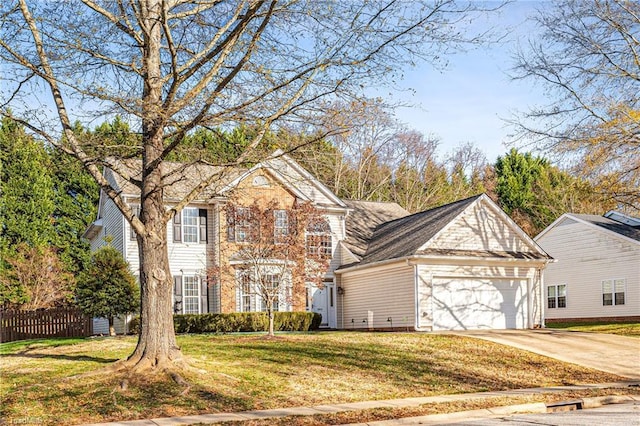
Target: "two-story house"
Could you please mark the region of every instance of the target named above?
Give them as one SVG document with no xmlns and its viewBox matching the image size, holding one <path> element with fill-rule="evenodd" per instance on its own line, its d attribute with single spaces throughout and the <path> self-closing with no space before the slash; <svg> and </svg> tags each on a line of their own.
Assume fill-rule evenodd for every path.
<svg viewBox="0 0 640 426">
<path fill-rule="evenodd" d="M 492 200 L 482 195 L 412 215 L 396 204 L 342 200 L 290 157 L 280 152 L 249 169 L 226 170 L 203 166 L 185 168 L 179 164 L 167 164 L 170 178 L 164 194 L 168 208 L 180 199 L 203 177 L 219 172 L 221 176 L 167 225 L 171 274 L 174 278 L 174 306 L 176 313 L 190 313 L 260 311 L 265 308 L 259 296 L 244 290 L 243 281 L 253 277 L 246 273 L 246 261 L 239 254 L 250 233 L 251 221 L 243 215 L 243 209 L 255 204 L 270 205 L 273 212 L 275 229 L 286 233 L 289 212 L 296 203 L 311 203 L 321 218 L 305 229 L 306 250 L 327 255 L 330 259 L 321 283 L 307 282 L 293 276 L 287 297 L 278 300 L 277 309 L 287 311 L 313 311 L 322 314 L 322 326 L 328 328 L 433 330 L 438 329 L 499 328 L 530 328 L 542 325 L 542 271 L 550 259 Z M 93 250 L 105 243 L 104 236 L 111 235 L 111 244 L 122 253 L 135 275 L 139 267 L 137 244 L 129 225 L 112 201 L 102 194 L 97 219 L 85 232 Z M 134 209 L 140 203 L 137 188 L 117 174 L 107 170 L 107 177 Z M 132 162 L 125 168 L 132 177 L 139 173 Z M 265 258 L 263 265 L 268 269 L 270 260 Z"/>
<path fill-rule="evenodd" d="M 237 212 L 256 203 L 276 203 L 275 215 L 284 219 L 295 203 L 307 202 L 312 204 L 324 220 L 315 224 L 309 231 L 318 246 L 311 249 L 322 250 L 329 256 L 336 251 L 339 241 L 345 240 L 345 218 L 348 212 L 346 204 L 290 157 L 277 152 L 273 157 L 249 169 L 226 170 L 200 165 L 181 170 L 182 165 L 168 163 L 167 168 L 175 172 L 165 188 L 165 196 L 168 207 L 177 202 L 204 177 L 220 173 L 219 179 L 178 214 L 167 227 L 171 273 L 174 279 L 174 307 L 176 313 L 195 314 L 214 312 L 238 312 L 259 311 L 264 308 L 257 294 L 243 294 L 243 286 L 236 283 L 237 278 L 226 273 L 228 264 L 240 261 L 233 257 L 248 240 L 250 221 L 229 217 L 230 203 Z M 138 249 L 135 234 L 113 202 L 101 193 L 97 218 L 85 232 L 93 251 L 105 243 L 105 237 L 110 235 L 110 244 L 121 252 L 135 274 L 139 268 Z M 331 259 L 322 284 L 308 283 L 278 304 L 278 309 L 284 311 L 314 310 L 322 314 L 324 327 L 336 327 L 334 271 L 339 265 L 338 259 Z M 136 211 L 139 205 L 139 193 L 136 187 L 111 170 L 106 170 L 107 179 L 121 192 L 126 202 Z M 119 165 L 133 177 L 137 174 L 135 162 Z M 94 329 L 100 330 L 101 324 L 96 322 Z"/>
</svg>

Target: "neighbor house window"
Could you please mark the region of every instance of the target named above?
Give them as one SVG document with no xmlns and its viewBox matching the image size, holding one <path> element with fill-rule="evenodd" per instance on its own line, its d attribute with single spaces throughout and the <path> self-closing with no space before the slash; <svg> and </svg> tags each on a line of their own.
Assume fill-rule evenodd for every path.
<svg viewBox="0 0 640 426">
<path fill-rule="evenodd" d="M 207 243 L 207 209 L 191 208 L 184 208 L 181 212 L 175 215 L 173 219 L 173 242 L 196 243 Z"/>
<path fill-rule="evenodd" d="M 198 277 L 194 276 L 183 276 L 183 314 L 200 314 L 200 285 Z"/>
<path fill-rule="evenodd" d="M 289 221 L 288 212 L 285 210 L 274 210 L 274 239 L 276 243 L 281 242 L 285 242 L 287 237 L 289 233 Z"/>
<path fill-rule="evenodd" d="M 331 256 L 332 252 L 332 239 L 330 225 L 325 219 L 317 219 L 311 221 L 308 225 L 306 231 L 306 243 L 307 253 L 310 255 L 314 255 Z"/>
<path fill-rule="evenodd" d="M 602 288 L 603 306 L 624 305 L 625 303 L 625 295 L 626 279 L 611 279 L 607 280 L 602 280 Z"/>
<path fill-rule="evenodd" d="M 547 291 L 547 298 L 548 302 L 547 307 L 550 308 L 566 308 L 566 284 L 560 285 L 552 285 L 548 286 Z"/>
</svg>

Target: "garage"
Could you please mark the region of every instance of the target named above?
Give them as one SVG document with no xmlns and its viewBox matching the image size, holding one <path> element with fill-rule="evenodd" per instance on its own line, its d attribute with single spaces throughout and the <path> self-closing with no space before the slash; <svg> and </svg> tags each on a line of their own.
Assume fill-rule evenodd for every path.
<svg viewBox="0 0 640 426">
<path fill-rule="evenodd" d="M 433 322 L 433 330 L 503 329 L 520 329 L 528 327 L 527 281 L 522 279 L 497 278 L 434 278 L 432 290 L 431 307 Z"/>
</svg>

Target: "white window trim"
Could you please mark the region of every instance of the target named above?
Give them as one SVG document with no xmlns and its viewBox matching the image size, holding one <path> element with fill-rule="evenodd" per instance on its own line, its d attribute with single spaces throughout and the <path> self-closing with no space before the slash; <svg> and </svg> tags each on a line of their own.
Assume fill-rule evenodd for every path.
<svg viewBox="0 0 640 426">
<path fill-rule="evenodd" d="M 287 210 L 279 209 L 273 211 L 274 217 L 274 240 L 277 244 L 283 242 L 289 234 L 289 229 L 290 225 L 289 220 L 289 213 Z M 281 213 L 284 217 L 278 217 Z M 279 220 L 283 221 L 279 224 Z"/>
<path fill-rule="evenodd" d="M 196 275 L 182 275 L 182 314 L 202 314 L 201 299 L 201 294 L 200 287 L 201 289 L 200 277 Z M 192 295 L 187 296 L 186 291 L 187 280 L 192 279 L 193 278 L 197 295 L 194 296 Z M 196 300 L 197 312 L 186 312 L 187 304 L 186 302 L 188 298 L 191 299 L 195 298 Z"/>
<path fill-rule="evenodd" d="M 265 312 L 266 306 L 258 288 L 255 283 L 256 277 L 254 273 L 245 271 L 238 271 L 236 276 L 237 284 L 237 299 L 240 305 L 236 307 L 237 312 Z M 288 312 L 292 311 L 292 302 L 289 300 L 292 295 L 292 281 L 289 279 L 288 285 L 280 288 L 279 291 L 278 300 L 276 301 L 277 307 L 274 311 L 281 311 Z M 244 290 L 241 280 L 242 275 L 249 275 L 250 282 L 248 295 Z M 248 296 L 249 300 L 249 309 L 246 309 L 245 300 Z M 266 275 L 270 275 L 277 278 L 279 274 L 269 274 L 267 271 Z"/>
<path fill-rule="evenodd" d="M 186 207 L 181 211 L 182 217 L 182 224 L 181 228 L 182 236 L 182 242 L 187 244 L 192 243 L 200 243 L 200 238 L 199 208 L 191 207 Z M 187 228 L 195 228 L 195 235 L 196 241 L 187 241 L 186 238 L 187 234 L 186 232 Z M 186 215 L 187 211 L 190 212 L 195 212 L 195 225 L 187 224 Z"/>
<path fill-rule="evenodd" d="M 623 306 L 627 303 L 626 286 L 626 278 L 613 278 L 601 280 L 601 284 L 602 304 L 603 307 L 610 306 Z M 611 290 L 612 300 L 610 305 L 604 303 L 604 297 L 605 293 L 604 288 L 605 282 L 611 282 Z M 622 281 L 623 290 L 622 293 L 624 297 L 623 303 L 619 304 L 616 303 L 616 293 L 620 293 L 616 291 L 616 281 Z"/>
<path fill-rule="evenodd" d="M 547 285 L 546 304 L 546 309 L 563 309 L 567 308 L 568 294 L 568 287 L 566 283 L 559 284 L 555 284 Z M 550 298 L 549 293 L 549 288 L 553 288 L 551 287 L 555 288 L 555 296 L 554 294 L 555 306 L 550 308 L 548 302 Z M 564 290 L 565 306 L 559 307 L 559 298 L 561 297 L 559 293 L 559 287 L 564 286 Z"/>
<path fill-rule="evenodd" d="M 308 254 L 313 255 L 321 254 L 325 256 L 332 256 L 334 248 L 334 240 L 333 233 L 330 222 L 325 216 L 323 219 L 328 229 L 326 232 L 310 231 L 308 225 L 305 231 L 305 246 Z M 318 237 L 314 244 L 310 244 L 309 237 Z M 325 246 L 323 243 L 325 238 L 327 238 L 330 246 Z"/>
</svg>

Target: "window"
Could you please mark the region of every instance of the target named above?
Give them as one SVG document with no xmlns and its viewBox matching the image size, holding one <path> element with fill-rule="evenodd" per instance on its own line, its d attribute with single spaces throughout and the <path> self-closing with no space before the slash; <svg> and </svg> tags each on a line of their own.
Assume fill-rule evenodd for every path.
<svg viewBox="0 0 640 426">
<path fill-rule="evenodd" d="M 273 297 L 276 291 L 280 293 L 278 276 L 269 274 L 262 277 L 264 287 L 262 292 L 265 296 L 269 296 Z M 273 300 L 273 304 L 272 308 L 274 312 L 279 310 L 279 302 L 280 294 L 276 294 Z M 267 311 L 267 307 L 266 302 L 263 297 L 262 302 L 262 312 Z"/>
<path fill-rule="evenodd" d="M 244 272 L 239 275 L 239 278 L 240 306 L 238 306 L 238 311 L 243 312 L 250 312 L 255 310 L 255 302 L 251 303 L 255 300 L 255 295 L 253 291 L 253 285 L 250 274 L 246 272 Z"/>
<path fill-rule="evenodd" d="M 140 206 L 134 205 L 131 207 L 133 213 L 136 217 L 140 217 Z M 131 224 L 129 224 L 130 230 L 130 240 L 132 241 L 136 241 L 136 234 Z"/>
<path fill-rule="evenodd" d="M 276 243 L 281 242 L 285 242 L 287 237 L 289 233 L 289 216 L 287 210 L 274 210 L 274 240 Z"/>
<path fill-rule="evenodd" d="M 198 277 L 192 276 L 183 276 L 183 314 L 200 314 L 200 285 Z"/>
<path fill-rule="evenodd" d="M 267 187 L 269 186 L 269 182 L 267 178 L 264 176 L 260 175 L 253 178 L 252 185 L 256 187 Z"/>
<path fill-rule="evenodd" d="M 291 283 L 287 280 L 286 285 L 281 285 L 279 274 L 267 274 L 260 276 L 256 276 L 250 272 L 245 270 L 238 273 L 237 277 L 238 281 L 237 296 L 237 310 L 240 312 L 254 312 L 267 310 L 267 304 L 264 296 L 269 294 L 275 296 L 273 302 L 273 311 L 290 311 L 291 289 Z M 261 279 L 261 282 L 256 281 Z"/>
<path fill-rule="evenodd" d="M 237 208 L 235 211 L 235 215 L 234 238 L 236 242 L 251 242 L 255 240 L 255 234 L 257 231 L 257 227 L 250 208 Z"/>
<path fill-rule="evenodd" d="M 624 305 L 625 303 L 625 295 L 626 279 L 610 279 L 608 280 L 603 280 L 602 283 L 603 306 Z"/>
<path fill-rule="evenodd" d="M 192 208 L 185 208 L 182 213 L 182 222 L 183 242 L 198 242 L 199 214 L 198 209 Z"/>
<path fill-rule="evenodd" d="M 175 215 L 173 219 L 173 242 L 198 243 L 207 243 L 207 209 L 189 208 L 184 208 L 180 213 Z"/>
<path fill-rule="evenodd" d="M 325 219 L 320 218 L 311 221 L 307 227 L 306 241 L 307 251 L 308 254 L 314 256 L 331 256 L 332 252 L 332 239 L 330 225 Z"/>
<path fill-rule="evenodd" d="M 552 285 L 548 286 L 547 290 L 548 308 L 566 308 L 566 284 L 560 285 Z"/>
</svg>

